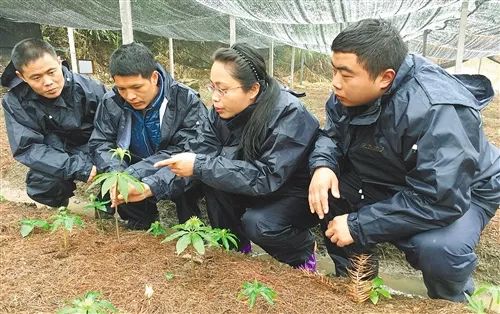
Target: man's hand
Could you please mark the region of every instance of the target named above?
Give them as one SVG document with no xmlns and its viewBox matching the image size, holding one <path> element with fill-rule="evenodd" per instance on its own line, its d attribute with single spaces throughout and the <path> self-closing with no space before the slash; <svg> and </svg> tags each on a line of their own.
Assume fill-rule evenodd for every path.
<svg viewBox="0 0 500 314">
<path fill-rule="evenodd" d="M 152 192 L 148 184 L 142 183 L 143 190 L 137 190 L 134 185 L 129 184 L 128 189 L 128 202 L 138 202 L 150 197 L 153 196 Z M 116 208 L 116 206 L 123 204 L 125 200 L 124 196 L 120 194 L 116 195 L 116 188 L 114 185 L 110 190 L 110 197 L 112 202 L 110 207 Z"/>
<path fill-rule="evenodd" d="M 160 161 L 154 164 L 155 167 L 159 167 L 168 166 L 172 172 L 178 176 L 183 177 L 188 177 L 193 175 L 194 167 L 194 162 L 196 157 L 196 153 L 185 152 L 183 153 L 177 154 L 168 159 Z"/>
<path fill-rule="evenodd" d="M 329 213 L 328 195 L 328 191 L 331 190 L 332 195 L 336 198 L 340 198 L 337 175 L 330 169 L 325 167 L 320 167 L 315 170 L 309 186 L 309 198 L 308 196 L 310 210 L 312 214 L 316 213 L 320 219 L 323 219 L 325 214 Z"/>
<path fill-rule="evenodd" d="M 329 222 L 328 227 L 325 234 L 330 239 L 332 243 L 339 247 L 343 247 L 348 245 L 354 243 L 354 241 L 349 231 L 347 222 L 348 214 L 343 214 L 345 215 L 338 216 Z"/>
<path fill-rule="evenodd" d="M 88 183 L 92 182 L 95 177 L 97 174 L 97 169 L 95 165 L 93 165 L 88 179 L 87 182 Z"/>
</svg>

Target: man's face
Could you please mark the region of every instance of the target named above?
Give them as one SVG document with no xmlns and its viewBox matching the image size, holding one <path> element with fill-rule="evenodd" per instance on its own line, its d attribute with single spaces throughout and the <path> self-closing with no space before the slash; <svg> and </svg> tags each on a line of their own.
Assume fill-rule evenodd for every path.
<svg viewBox="0 0 500 314">
<path fill-rule="evenodd" d="M 65 82 L 62 70 L 61 61 L 51 55 L 46 53 L 41 57 L 21 67 L 21 71 L 16 71 L 16 74 L 30 86 L 35 93 L 46 98 L 53 99 L 59 97 L 62 91 Z"/>
<path fill-rule="evenodd" d="M 149 78 L 145 78 L 141 75 L 125 76 L 115 75 L 113 78 L 117 89 L 120 95 L 136 110 L 142 110 L 148 107 L 148 106 L 155 98 L 158 92 L 158 87 L 157 85 L 159 77 L 159 73 L 155 70 Z"/>
<path fill-rule="evenodd" d="M 358 57 L 353 53 L 333 52 L 331 58 L 333 69 L 333 79 L 332 83 L 334 92 L 337 98 L 344 106 L 351 107 L 363 105 L 367 104 L 375 100 L 381 96 L 392 81 L 393 75 L 391 76 L 389 82 L 385 72 L 390 71 L 394 75 L 394 70 L 386 70 L 374 79 L 369 74 L 364 68 L 362 64 L 358 63 Z"/>
</svg>

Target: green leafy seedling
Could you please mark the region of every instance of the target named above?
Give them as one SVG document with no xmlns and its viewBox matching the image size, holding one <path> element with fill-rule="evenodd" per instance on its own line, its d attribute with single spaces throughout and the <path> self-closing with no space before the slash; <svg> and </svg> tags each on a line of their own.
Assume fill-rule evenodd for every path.
<svg viewBox="0 0 500 314">
<path fill-rule="evenodd" d="M 173 229 L 177 231 L 170 235 L 165 238 L 162 243 L 178 239 L 176 245 L 176 252 L 179 256 L 189 245 L 192 245 L 195 250 L 199 255 L 203 255 L 205 252 L 205 243 L 212 245 L 217 245 L 212 236 L 212 229 L 204 225 L 204 223 L 196 216 L 192 217 L 183 224 L 179 224 L 172 227 Z"/>
<path fill-rule="evenodd" d="M 86 293 L 83 297 L 77 298 L 71 302 L 71 305 L 65 307 L 57 312 L 57 314 L 101 314 L 116 313 L 117 310 L 112 303 L 106 300 L 100 300 L 101 293 L 96 291 L 91 291 Z"/>
<path fill-rule="evenodd" d="M 386 289 L 384 287 L 384 282 L 381 277 L 376 276 L 372 281 L 372 287 L 370 292 L 369 297 L 372 303 L 376 305 L 380 299 L 380 296 L 390 299 L 392 298 L 390 292 Z"/>
<path fill-rule="evenodd" d="M 174 276 L 173 272 L 165 272 L 164 276 L 167 281 L 169 281 L 173 280 L 175 276 Z"/>
<path fill-rule="evenodd" d="M 465 296 L 468 302 L 468 308 L 473 312 L 478 314 L 487 313 L 491 313 L 492 311 L 493 305 L 500 305 L 500 286 L 490 285 L 483 285 L 476 289 L 473 294 L 469 296 L 469 295 L 465 293 Z M 488 309 L 481 298 L 482 297 L 489 297 L 490 299 Z"/>
<path fill-rule="evenodd" d="M 157 237 L 166 234 L 166 230 L 159 221 L 154 221 L 156 222 L 152 223 L 150 227 L 147 231 L 147 233 L 151 233 L 154 237 Z"/>
<path fill-rule="evenodd" d="M 223 229 L 215 228 L 213 229 L 212 230 L 212 237 L 213 241 L 217 243 L 218 245 L 223 247 L 226 251 L 228 251 L 232 248 L 237 248 L 238 246 L 238 239 L 236 235 L 229 230 L 227 229 Z"/>
<path fill-rule="evenodd" d="M 113 171 L 99 174 L 94 178 L 94 182 L 89 186 L 88 190 L 92 189 L 95 185 L 101 184 L 101 195 L 104 195 L 114 189 L 115 195 L 121 194 L 123 196 L 125 203 L 128 203 L 129 189 L 129 185 L 133 186 L 136 190 L 140 191 L 144 190 L 142 183 L 138 179 L 123 171 Z M 127 150 L 120 148 L 109 150 L 113 153 L 112 157 L 118 156 L 122 164 L 124 159 L 126 157 L 130 158 L 130 154 Z M 119 214 L 118 216 L 118 208 L 115 212 L 115 222 L 117 239 L 119 240 L 120 236 L 118 222 Z"/>
<path fill-rule="evenodd" d="M 6 201 L 6 198 L 2 195 L 0 193 L 0 202 L 2 202 Z"/>
<path fill-rule="evenodd" d="M 107 209 L 106 205 L 110 203 L 110 201 L 102 201 L 97 198 L 92 192 L 89 196 L 89 203 L 88 203 L 84 206 L 84 210 L 93 210 L 97 213 L 99 220 L 101 217 L 101 213 L 107 213 Z"/>
<path fill-rule="evenodd" d="M 20 232 L 22 236 L 23 237 L 27 237 L 34 229 L 35 228 L 39 228 L 45 230 L 49 230 L 51 226 L 50 227 L 50 223 L 45 220 L 33 219 L 24 219 L 20 221 L 21 225 Z"/>
<path fill-rule="evenodd" d="M 255 279 L 253 282 L 244 282 L 238 296 L 238 299 L 247 299 L 247 303 L 250 310 L 255 306 L 256 301 L 259 296 L 261 297 L 270 304 L 274 306 L 274 301 L 277 295 L 275 290 L 260 282 Z"/>
<path fill-rule="evenodd" d="M 83 227 L 83 222 L 79 216 L 70 213 L 69 209 L 63 206 L 58 208 L 58 214 L 52 217 L 53 221 L 51 225 L 51 231 L 52 233 L 58 230 L 58 229 L 62 229 L 63 233 L 63 248 L 66 249 L 68 248 L 68 234 L 72 231 L 74 226 Z"/>
</svg>

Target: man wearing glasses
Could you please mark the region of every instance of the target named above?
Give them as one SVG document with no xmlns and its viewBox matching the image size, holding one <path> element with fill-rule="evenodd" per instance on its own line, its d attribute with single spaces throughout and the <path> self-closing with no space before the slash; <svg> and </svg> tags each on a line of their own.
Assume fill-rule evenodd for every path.
<svg viewBox="0 0 500 314">
<path fill-rule="evenodd" d="M 125 170 L 144 182 L 144 186 L 155 187 L 160 185 L 158 169 L 152 166 L 155 162 L 173 154 L 190 150 L 191 142 L 195 139 L 198 127 L 206 117 L 207 111 L 196 92 L 177 82 L 156 62 L 150 50 L 138 42 L 120 46 L 111 56 L 109 69 L 115 84 L 113 90 L 105 95 L 96 114 L 95 129 L 90 140 L 90 147 L 98 172 L 117 170 Z M 119 207 L 118 211 L 122 219 L 127 221 L 126 228 L 138 230 L 148 229 L 151 223 L 159 219 L 155 198 L 150 197 L 140 202 L 125 204 Z M 179 221 L 183 222 L 200 212 L 197 203 L 201 194 L 193 186 L 181 195 L 177 195 L 171 199 L 175 202 Z M 131 154 L 131 160 L 126 160 L 122 163 L 111 156 L 110 150 L 117 147 L 128 149 Z M 176 176 L 171 173 L 162 174 Z"/>
</svg>

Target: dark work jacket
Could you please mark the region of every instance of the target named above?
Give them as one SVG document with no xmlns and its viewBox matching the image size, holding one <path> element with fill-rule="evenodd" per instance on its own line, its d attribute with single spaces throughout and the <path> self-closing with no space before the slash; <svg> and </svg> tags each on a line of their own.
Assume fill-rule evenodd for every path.
<svg viewBox="0 0 500 314">
<path fill-rule="evenodd" d="M 363 245 L 400 239 L 428 230 L 449 225 L 464 214 L 473 202 L 483 208 L 489 216 L 493 216 L 500 202 L 500 151 L 488 142 L 481 127 L 480 110 L 489 102 L 493 95 L 491 84 L 484 76 L 452 75 L 418 55 L 408 55 L 401 66 L 390 89 L 363 112 L 355 114 L 353 109 L 344 107 L 333 95 L 326 104 L 327 124 L 320 136 L 310 157 L 310 166 L 313 170 L 322 166 L 330 167 L 338 176 L 353 170 L 361 179 L 363 186 L 369 185 L 390 191 L 391 198 L 361 207 L 357 212 L 348 215 L 349 230 L 356 243 Z"/>
<path fill-rule="evenodd" d="M 9 66 L 2 76 L 2 84 L 10 89 L 4 97 L 2 104 L 4 109 L 7 132 L 11 149 L 15 159 L 30 168 L 37 171 L 66 180 L 74 180 L 87 181 L 93 164 L 89 155 L 83 152 L 75 153 L 70 153 L 74 147 L 86 145 L 93 129 L 93 119 L 99 102 L 106 91 L 102 84 L 87 77 L 70 71 L 63 66 L 63 72 L 65 83 L 61 95 L 54 100 L 46 100 L 37 94 L 24 82 L 15 76 L 13 65 Z M 48 144 L 47 139 L 48 135 L 57 135 L 61 141 L 64 147 L 55 147 Z"/>
<path fill-rule="evenodd" d="M 307 158 L 313 146 L 318 132 L 319 124 L 312 114 L 308 112 L 298 99 L 286 91 L 281 91 L 277 105 L 271 113 L 272 117 L 266 129 L 266 136 L 259 156 L 256 160 L 246 161 L 239 157 L 238 149 L 241 139 L 241 134 L 253 111 L 257 105 L 250 106 L 231 120 L 223 120 L 213 109 L 209 113 L 209 117 L 201 130 L 193 149 L 196 154 L 193 179 L 198 180 L 218 190 L 252 197 L 280 195 L 291 195 L 306 198 L 309 181 L 309 171 L 307 165 Z M 163 184 L 154 184 L 160 188 L 151 190 L 157 199 L 169 197 L 178 189 L 182 188 L 183 182 L 173 176 L 169 170 L 164 168 L 153 179 Z"/>
<path fill-rule="evenodd" d="M 167 158 L 176 153 L 190 150 L 190 142 L 196 138 L 197 131 L 207 116 L 207 109 L 193 90 L 173 80 L 171 76 L 158 64 L 157 71 L 161 72 L 163 79 L 164 97 L 168 100 L 160 128 L 161 132 L 160 141 L 154 155 L 149 158 L 139 161 L 135 160 L 131 163 L 127 159 L 122 163 L 117 159 L 111 157 L 109 150 L 118 147 L 129 149 L 132 129 L 132 111 L 126 102 L 115 89 L 106 94 L 96 113 L 95 128 L 89 143 L 93 159 L 100 173 L 113 170 L 127 170 L 139 179 L 143 179 L 155 173 L 158 169 L 151 166 L 156 161 Z M 163 154 L 157 154 L 160 150 Z"/>
</svg>

